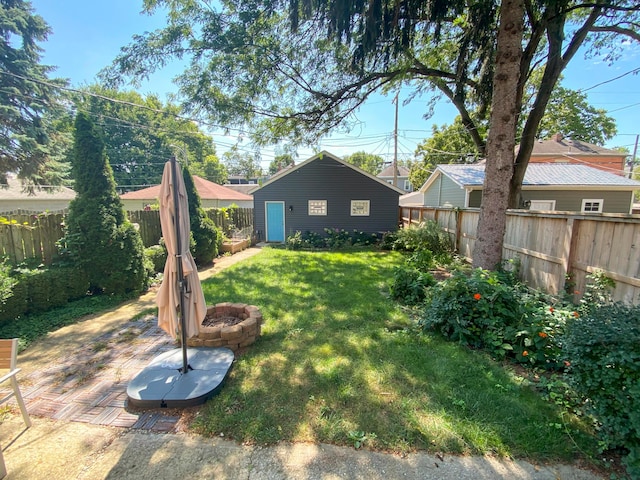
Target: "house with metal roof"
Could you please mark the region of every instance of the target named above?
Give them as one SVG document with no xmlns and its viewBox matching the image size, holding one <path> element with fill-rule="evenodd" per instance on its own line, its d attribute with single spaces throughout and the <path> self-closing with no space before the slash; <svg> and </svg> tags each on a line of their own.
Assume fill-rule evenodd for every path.
<svg viewBox="0 0 640 480">
<path fill-rule="evenodd" d="M 254 200 L 254 227 L 259 240 L 270 242 L 284 242 L 287 237 L 296 233 L 314 232 L 324 236 L 326 228 L 373 233 L 395 231 L 398 227 L 398 200 L 403 191 L 328 152 L 324 151 L 300 163 L 278 173 L 252 192 Z"/>
<path fill-rule="evenodd" d="M 627 153 L 614 150 L 593 144 L 565 137 L 559 133 L 553 135 L 550 139 L 544 140 L 539 140 L 535 142 L 530 156 L 529 163 L 567 163 L 585 165 L 590 166 L 611 173 L 622 176 L 625 176 L 625 160 L 628 155 Z M 520 146 L 516 146 L 516 153 L 519 147 Z"/>
<path fill-rule="evenodd" d="M 534 163 L 528 165 L 522 187 L 522 208 L 546 211 L 576 211 L 586 213 L 615 213 L 630 214 L 632 210 L 634 190 L 640 190 L 640 182 L 585 165 L 564 163 Z M 485 169 L 485 164 L 458 165 L 444 164 L 439 166 L 418 191 L 401 197 L 400 205 L 412 205 L 472 208 L 481 206 Z"/>
<path fill-rule="evenodd" d="M 201 206 L 204 208 L 217 208 L 228 207 L 232 205 L 236 205 L 241 208 L 253 208 L 253 196 L 239 192 L 207 180 L 193 174 L 193 179 L 194 185 L 201 199 Z M 160 190 L 160 184 L 140 190 L 125 193 L 120 196 L 122 200 L 125 210 L 130 211 L 142 210 L 157 203 Z"/>
</svg>

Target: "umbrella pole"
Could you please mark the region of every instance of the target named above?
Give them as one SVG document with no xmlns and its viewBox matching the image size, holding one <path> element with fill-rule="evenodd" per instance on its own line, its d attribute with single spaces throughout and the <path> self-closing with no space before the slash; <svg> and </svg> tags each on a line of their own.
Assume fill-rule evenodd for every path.
<svg viewBox="0 0 640 480">
<path fill-rule="evenodd" d="M 178 175 L 176 158 L 171 156 L 171 162 L 173 181 L 173 197 L 175 213 L 175 226 L 177 254 L 176 255 L 176 268 L 179 291 L 180 291 L 180 323 L 183 366 L 181 372 L 184 374 L 188 373 L 187 344 L 187 338 L 185 318 L 185 295 L 186 285 L 182 265 L 182 245 L 180 231 L 180 214 L 177 184 L 177 175 Z"/>
</svg>

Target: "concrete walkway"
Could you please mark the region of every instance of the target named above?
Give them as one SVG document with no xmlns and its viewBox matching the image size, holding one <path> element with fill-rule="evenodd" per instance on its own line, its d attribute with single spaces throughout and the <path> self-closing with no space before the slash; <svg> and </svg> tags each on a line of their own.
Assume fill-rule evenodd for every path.
<svg viewBox="0 0 640 480">
<path fill-rule="evenodd" d="M 157 327 L 151 309 L 155 308 L 155 292 L 151 292 L 114 310 L 52 333 L 26 350 L 17 360 L 22 370 L 18 377 L 33 423 L 27 430 L 17 409 L 7 415 L 0 426 L 0 440 L 9 479 L 257 479 L 493 479 L 497 478 L 590 480 L 602 478 L 588 471 L 565 465 L 535 466 L 531 463 L 480 457 L 442 457 L 420 453 L 404 457 L 326 445 L 296 444 L 265 448 L 239 445 L 223 438 L 206 438 L 185 433 L 184 424 L 198 408 L 181 411 L 152 410 L 135 412 L 125 409 L 126 387 L 129 381 L 159 353 L 176 347 L 171 339 Z M 252 248 L 231 256 L 218 259 L 213 267 L 199 273 L 202 280 L 235 263 L 258 253 L 259 248 Z"/>
</svg>

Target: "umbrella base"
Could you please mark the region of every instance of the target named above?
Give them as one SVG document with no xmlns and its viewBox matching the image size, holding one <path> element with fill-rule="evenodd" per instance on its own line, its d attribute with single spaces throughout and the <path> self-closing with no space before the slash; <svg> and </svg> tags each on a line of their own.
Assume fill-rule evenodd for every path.
<svg viewBox="0 0 640 480">
<path fill-rule="evenodd" d="M 183 361 L 183 349 L 177 349 L 166 352 L 156 357 L 130 382 L 127 388 L 127 394 L 129 405 L 140 408 L 183 408 L 201 404 L 219 392 L 223 385 L 234 359 L 234 353 L 228 348 L 187 348 L 188 363 L 190 368 L 187 373 L 182 373 Z"/>
</svg>

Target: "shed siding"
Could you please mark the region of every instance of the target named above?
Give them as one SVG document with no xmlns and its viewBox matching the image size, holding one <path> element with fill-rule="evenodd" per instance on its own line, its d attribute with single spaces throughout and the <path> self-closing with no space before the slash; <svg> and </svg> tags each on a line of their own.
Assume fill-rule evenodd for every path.
<svg viewBox="0 0 640 480">
<path fill-rule="evenodd" d="M 324 234 L 324 228 L 335 228 L 372 233 L 397 230 L 398 226 L 398 206 L 400 193 L 390 187 L 380 183 L 325 155 L 289 173 L 254 192 L 254 218 L 256 233 L 259 239 L 265 239 L 265 201 L 283 201 L 285 205 L 285 213 L 286 237 L 298 231 L 305 232 L 309 231 Z M 327 216 L 308 216 L 308 200 L 327 200 Z M 370 200 L 370 216 L 351 216 L 351 200 Z"/>
</svg>

